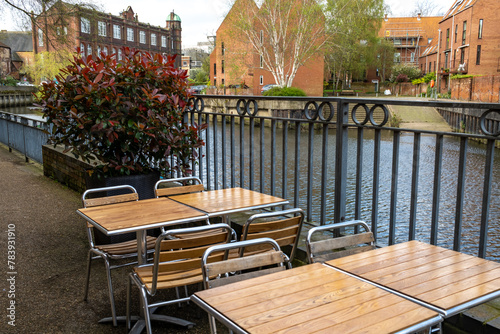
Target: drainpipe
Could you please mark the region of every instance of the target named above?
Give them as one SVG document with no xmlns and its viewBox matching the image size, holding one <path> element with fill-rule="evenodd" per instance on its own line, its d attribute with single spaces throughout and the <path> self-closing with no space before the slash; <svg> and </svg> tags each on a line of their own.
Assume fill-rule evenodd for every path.
<svg viewBox="0 0 500 334">
<path fill-rule="evenodd" d="M 437 60 L 436 73 L 439 73 L 437 72 L 440 67 L 440 47 L 441 33 L 441 29 L 438 29 L 438 43 L 437 56 Z M 441 92 L 441 84 L 440 86 L 441 80 L 441 75 L 436 74 L 437 86 L 439 93 Z"/>
</svg>

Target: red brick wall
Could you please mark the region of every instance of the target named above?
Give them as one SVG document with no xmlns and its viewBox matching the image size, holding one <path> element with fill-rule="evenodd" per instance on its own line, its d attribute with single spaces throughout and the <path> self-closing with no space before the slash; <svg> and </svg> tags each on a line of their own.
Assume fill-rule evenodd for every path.
<svg viewBox="0 0 500 334">
<path fill-rule="evenodd" d="M 473 77 L 451 80 L 451 98 L 458 100 L 468 101 L 485 102 L 496 103 L 500 102 L 500 98 L 499 94 L 500 90 L 500 78 L 499 74 L 494 76 Z"/>
</svg>

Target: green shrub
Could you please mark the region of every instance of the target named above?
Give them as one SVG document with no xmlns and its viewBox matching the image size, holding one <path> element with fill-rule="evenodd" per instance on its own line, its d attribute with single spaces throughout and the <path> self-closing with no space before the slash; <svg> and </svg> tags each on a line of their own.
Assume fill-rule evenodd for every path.
<svg viewBox="0 0 500 334">
<path fill-rule="evenodd" d="M 16 85 L 18 81 L 11 76 L 7 76 L 6 78 L 2 79 L 0 79 L 0 84 L 2 84 L 6 86 L 16 86 Z"/>
<path fill-rule="evenodd" d="M 274 87 L 263 93 L 264 96 L 307 96 L 305 92 L 302 90 L 298 88 L 294 87 L 282 87 L 284 88 L 278 87 Z"/>
</svg>

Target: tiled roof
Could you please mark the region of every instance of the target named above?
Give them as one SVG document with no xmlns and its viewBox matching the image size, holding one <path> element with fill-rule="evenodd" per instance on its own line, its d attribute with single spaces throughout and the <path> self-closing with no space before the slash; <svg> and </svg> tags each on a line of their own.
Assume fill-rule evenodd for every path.
<svg viewBox="0 0 500 334">
<path fill-rule="evenodd" d="M 473 6 L 477 1 L 478 0 L 456 0 L 454 3 L 446 13 L 443 17 L 442 21 L 443 20 L 445 20 L 450 17 L 460 12 L 469 7 Z"/>
<path fill-rule="evenodd" d="M 32 37 L 31 32 L 24 32 L 2 31 L 0 34 L 0 42 L 1 42 L 7 45 L 11 48 L 12 52 L 29 52 L 33 51 Z"/>
</svg>

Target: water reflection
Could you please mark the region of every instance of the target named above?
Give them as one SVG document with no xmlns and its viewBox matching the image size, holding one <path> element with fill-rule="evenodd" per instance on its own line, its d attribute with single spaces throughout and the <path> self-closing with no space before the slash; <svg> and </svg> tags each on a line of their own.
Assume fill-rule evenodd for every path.
<svg viewBox="0 0 500 334">
<path fill-rule="evenodd" d="M 235 185 L 240 186 L 240 173 L 243 169 L 245 179 L 244 186 L 249 187 L 250 172 L 255 180 L 255 190 L 271 194 L 271 175 L 272 140 L 270 128 L 266 128 L 262 146 L 264 151 L 264 169 L 260 171 L 260 129 L 256 127 L 253 145 L 250 141 L 248 125 L 244 129 L 244 144 L 245 160 L 242 167 L 239 159 L 240 149 L 240 130 L 238 125 L 234 130 L 234 139 L 232 139 L 229 124 L 226 129 L 226 166 L 222 166 L 222 128 L 219 122 L 217 132 L 219 187 L 222 187 L 222 174 L 226 172 L 226 176 L 230 181 L 231 159 L 231 140 L 235 141 Z M 478 250 L 484 180 L 485 146 L 474 142 L 468 141 L 464 202 L 462 216 L 462 252 L 477 256 Z M 295 170 L 295 129 L 289 129 L 286 143 L 287 157 L 287 175 L 283 182 L 283 130 L 278 128 L 275 138 L 275 186 L 277 196 L 283 196 L 284 184 L 288 190 L 287 197 L 292 205 L 307 209 L 308 154 L 309 148 L 307 131 L 300 132 L 300 142 L 299 169 Z M 453 137 L 445 137 L 443 154 L 439 213 L 438 244 L 452 249 L 456 215 L 458 171 L 460 148 L 460 139 Z M 313 137 L 311 213 L 310 218 L 315 222 L 320 222 L 321 198 L 322 186 L 326 187 L 326 222 L 333 222 L 335 146 L 335 130 L 330 130 L 328 134 L 326 156 L 322 154 L 322 134 L 316 130 Z M 418 197 L 416 217 L 416 239 L 426 242 L 430 242 L 436 137 L 422 134 L 420 146 L 420 164 L 418 179 Z M 400 147 L 397 200 L 396 229 L 396 242 L 408 241 L 409 228 L 414 136 L 410 133 L 402 133 Z M 379 242 L 387 244 L 389 233 L 390 204 L 392 171 L 393 137 L 392 132 L 382 131 L 377 234 Z M 500 154 L 496 153 L 494 162 L 492 196 L 490 206 L 488 244 L 487 258 L 500 261 L 500 190 L 498 186 L 500 179 Z M 371 224 L 373 187 L 374 145 L 374 131 L 365 130 L 363 145 L 364 152 L 363 159 L 361 211 L 361 219 Z M 357 143 L 357 130 L 350 130 L 348 143 L 347 198 L 346 219 L 354 219 Z M 214 135 L 211 127 L 206 133 L 210 159 L 214 159 L 213 143 Z M 326 158 L 327 174 L 327 183 L 322 185 L 322 159 Z M 295 176 L 299 179 L 298 193 L 299 197 L 298 203 L 293 203 Z M 249 160 L 250 149 L 254 150 L 254 163 L 251 171 Z M 264 189 L 259 188 L 261 177 L 264 182 Z M 213 172 L 214 168 L 213 161 L 208 168 Z M 203 155 L 207 153 L 204 147 Z M 205 160 L 202 164 L 207 167 Z M 212 175 L 211 182 L 215 181 Z"/>
</svg>

